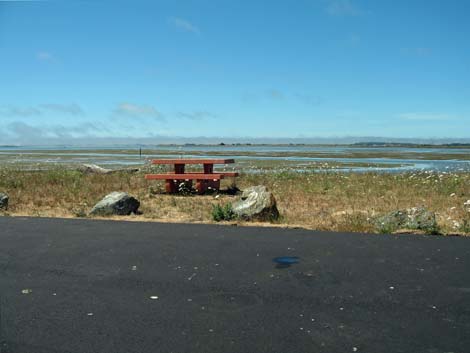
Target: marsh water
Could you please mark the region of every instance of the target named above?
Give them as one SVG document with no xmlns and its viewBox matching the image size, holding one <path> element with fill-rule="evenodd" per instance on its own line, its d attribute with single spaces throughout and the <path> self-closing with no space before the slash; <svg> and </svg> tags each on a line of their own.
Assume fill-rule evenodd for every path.
<svg viewBox="0 0 470 353">
<path fill-rule="evenodd" d="M 0 165 L 31 169 L 37 167 L 43 167 L 62 165 L 66 166 L 85 163 L 98 165 L 109 168 L 147 165 L 152 158 L 202 158 L 206 157 L 225 158 L 234 158 L 237 164 L 226 167 L 251 172 L 257 172 L 279 170 L 314 171 L 324 171 L 324 170 L 361 172 L 374 171 L 390 172 L 411 171 L 470 171 L 470 148 L 418 147 L 371 147 L 312 145 L 164 145 L 129 146 L 124 145 L 111 147 L 93 146 L 86 147 L 64 146 L 8 146 L 0 147 Z"/>
</svg>

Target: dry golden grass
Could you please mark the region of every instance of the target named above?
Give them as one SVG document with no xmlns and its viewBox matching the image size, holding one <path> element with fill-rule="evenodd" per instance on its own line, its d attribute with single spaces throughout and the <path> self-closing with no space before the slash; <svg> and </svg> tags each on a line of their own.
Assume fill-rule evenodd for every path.
<svg viewBox="0 0 470 353">
<path fill-rule="evenodd" d="M 262 184 L 267 186 L 276 196 L 281 217 L 277 225 L 284 226 L 295 226 L 323 230 L 375 232 L 372 217 L 396 210 L 419 206 L 423 206 L 437 213 L 439 227 L 444 234 L 462 234 L 470 232 L 470 206 L 463 205 L 470 197 L 470 173 L 416 173 L 394 174 L 367 173 L 363 174 L 345 173 L 270 173 L 266 174 L 245 174 L 237 178 L 237 186 L 241 189 L 248 186 Z M 212 222 L 211 213 L 212 205 L 233 202 L 236 197 L 227 195 L 184 196 L 164 194 L 162 183 L 145 180 L 142 174 L 119 173 L 103 175 L 85 175 L 75 171 L 60 169 L 38 172 L 30 172 L 0 169 L 0 191 L 10 195 L 10 206 L 7 214 L 52 217 L 84 217 L 94 204 L 111 191 L 125 191 L 141 200 L 141 215 L 118 218 L 141 221 L 148 220 L 178 222 Z M 227 187 L 232 180 L 223 180 L 222 188 Z"/>
</svg>

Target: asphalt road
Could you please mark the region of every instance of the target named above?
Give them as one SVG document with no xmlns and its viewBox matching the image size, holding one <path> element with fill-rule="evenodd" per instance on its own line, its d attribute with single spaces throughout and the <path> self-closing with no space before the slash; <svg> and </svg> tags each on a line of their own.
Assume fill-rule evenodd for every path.
<svg viewBox="0 0 470 353">
<path fill-rule="evenodd" d="M 0 353 L 66 353 L 245 352 L 293 353 L 306 352 L 393 352 L 470 353 L 470 239 L 452 237 L 396 236 L 326 233 L 297 230 L 220 226 L 0 217 Z M 301 262 L 286 268 L 277 268 L 272 259 L 278 256 L 298 256 Z"/>
</svg>

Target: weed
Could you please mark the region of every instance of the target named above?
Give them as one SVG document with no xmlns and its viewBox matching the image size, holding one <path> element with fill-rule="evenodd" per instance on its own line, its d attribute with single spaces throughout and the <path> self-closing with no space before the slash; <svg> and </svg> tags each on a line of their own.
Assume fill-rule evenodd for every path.
<svg viewBox="0 0 470 353">
<path fill-rule="evenodd" d="M 459 230 L 460 231 L 464 233 L 470 233 L 470 211 L 468 211 L 467 210 L 466 215 L 464 219 L 463 218 L 460 225 Z"/>
<path fill-rule="evenodd" d="M 212 212 L 212 219 L 217 222 L 224 221 L 229 221 L 234 219 L 235 215 L 232 209 L 232 205 L 229 203 L 223 206 L 217 205 L 213 205 Z"/>
</svg>

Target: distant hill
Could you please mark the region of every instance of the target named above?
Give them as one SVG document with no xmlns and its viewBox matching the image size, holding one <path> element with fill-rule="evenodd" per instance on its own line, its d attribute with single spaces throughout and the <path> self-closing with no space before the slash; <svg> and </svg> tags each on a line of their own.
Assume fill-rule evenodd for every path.
<svg viewBox="0 0 470 353">
<path fill-rule="evenodd" d="M 222 136 L 212 137 L 201 136 L 197 137 L 166 136 L 156 135 L 149 137 L 96 137 L 92 136 L 86 137 L 62 137 L 24 136 L 15 138 L 7 136 L 0 135 L 0 145 L 5 148 L 9 147 L 24 146 L 95 146 L 119 146 L 174 145 L 241 145 L 344 145 L 362 147 L 370 146 L 383 147 L 389 146 L 392 147 L 404 146 L 415 147 L 431 147 L 440 146 L 452 148 L 462 148 L 470 146 L 470 138 L 396 138 L 371 136 L 365 137 L 356 137 L 352 136 L 336 137 L 295 137 L 291 138 L 261 137 L 226 137 Z"/>
<path fill-rule="evenodd" d="M 439 144 L 419 143 L 412 143 L 390 142 L 358 142 L 349 145 L 356 147 L 393 147 L 426 148 L 434 148 L 438 147 L 449 148 L 470 148 L 470 143 L 443 143 Z"/>
</svg>

